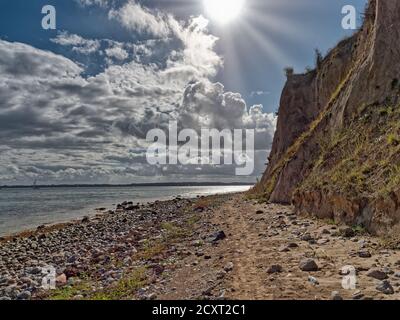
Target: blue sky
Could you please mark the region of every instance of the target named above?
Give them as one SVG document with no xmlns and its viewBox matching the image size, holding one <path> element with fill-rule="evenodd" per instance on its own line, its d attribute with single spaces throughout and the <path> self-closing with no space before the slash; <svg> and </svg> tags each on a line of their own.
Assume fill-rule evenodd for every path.
<svg viewBox="0 0 400 320">
<path fill-rule="evenodd" d="M 350 4 L 356 7 L 360 16 L 367 0 L 246 0 L 244 10 L 228 24 L 222 25 L 207 13 L 202 0 L 1 0 L 0 5 L 0 184 L 29 184 L 36 179 L 41 183 L 122 183 L 156 181 L 253 181 L 262 174 L 272 142 L 277 120 L 275 115 L 285 80 L 283 68 L 292 65 L 297 72 L 303 72 L 307 66 L 313 66 L 315 47 L 325 53 L 341 39 L 353 32 L 342 30 L 342 6 Z M 199 166 L 195 163 L 184 166 L 151 166 L 146 159 L 146 133 L 153 128 L 166 129 L 170 120 L 177 121 L 180 129 L 189 128 L 199 132 L 203 127 L 221 129 L 253 129 L 255 133 L 255 170 L 251 176 L 239 179 L 234 173 L 234 166 Z M 43 30 L 41 8 L 49 4 L 55 6 L 57 13 L 57 30 Z"/>
</svg>

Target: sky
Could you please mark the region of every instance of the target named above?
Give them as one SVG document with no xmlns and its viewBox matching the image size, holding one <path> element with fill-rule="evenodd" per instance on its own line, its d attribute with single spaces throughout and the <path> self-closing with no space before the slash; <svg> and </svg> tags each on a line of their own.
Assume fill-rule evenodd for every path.
<svg viewBox="0 0 400 320">
<path fill-rule="evenodd" d="M 245 0 L 241 13 L 227 24 L 221 24 L 205 7 L 203 0 L 1 0 L 0 5 L 0 185 L 30 184 L 35 180 L 44 184 L 75 183 L 123 183 L 169 181 L 254 181 L 263 172 L 272 141 L 277 119 L 275 115 L 285 80 L 283 69 L 289 65 L 300 73 L 313 64 L 315 48 L 325 53 L 341 39 L 354 32 L 341 27 L 342 7 L 349 4 L 354 5 L 360 17 L 367 0 Z M 249 177 L 236 177 L 234 166 L 192 165 L 149 165 L 146 159 L 146 133 L 153 128 L 166 128 L 171 119 L 178 122 L 180 129 L 189 128 L 199 132 L 203 128 L 255 130 L 255 170 Z M 56 8 L 56 30 L 44 30 L 41 25 L 43 6 L 49 4 Z"/>
</svg>

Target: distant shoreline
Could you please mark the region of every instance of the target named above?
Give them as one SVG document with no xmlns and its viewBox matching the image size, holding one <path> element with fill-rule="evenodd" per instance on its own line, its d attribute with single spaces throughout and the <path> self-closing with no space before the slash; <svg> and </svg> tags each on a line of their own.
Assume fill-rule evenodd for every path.
<svg viewBox="0 0 400 320">
<path fill-rule="evenodd" d="M 0 190 L 1 189 L 35 188 L 88 188 L 117 187 L 186 187 L 191 186 L 195 187 L 202 186 L 252 186 L 256 183 L 247 183 L 235 182 L 231 183 L 211 182 L 201 182 L 195 183 L 187 182 L 177 183 L 148 183 L 126 184 L 70 184 L 48 185 L 35 185 L 37 186 L 29 185 L 16 185 L 14 186 L 10 185 L 6 185 L 0 186 Z"/>
</svg>

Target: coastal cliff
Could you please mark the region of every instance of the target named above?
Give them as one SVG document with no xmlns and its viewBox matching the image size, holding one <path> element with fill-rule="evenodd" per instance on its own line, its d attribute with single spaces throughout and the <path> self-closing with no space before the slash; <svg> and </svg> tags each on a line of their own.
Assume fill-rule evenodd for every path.
<svg viewBox="0 0 400 320">
<path fill-rule="evenodd" d="M 381 234 L 393 229 L 400 221 L 400 75 L 400 2 L 395 0 L 371 0 L 366 9 L 363 27 L 351 37 L 343 40 L 322 59 L 318 61 L 316 69 L 301 75 L 289 74 L 281 99 L 277 128 L 267 170 L 254 191 L 271 202 L 293 204 L 298 213 L 307 213 L 345 223 L 364 227 L 374 233 Z"/>
</svg>

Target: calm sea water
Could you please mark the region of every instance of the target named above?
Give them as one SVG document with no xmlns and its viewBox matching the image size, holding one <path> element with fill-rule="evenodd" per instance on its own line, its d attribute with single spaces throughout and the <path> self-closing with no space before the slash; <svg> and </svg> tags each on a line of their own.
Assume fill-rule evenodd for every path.
<svg viewBox="0 0 400 320">
<path fill-rule="evenodd" d="M 143 203 L 158 200 L 166 200 L 178 195 L 185 197 L 195 197 L 198 195 L 207 195 L 246 191 L 250 188 L 246 186 L 207 186 L 205 187 L 93 187 L 75 188 L 71 187 L 59 188 L 43 188 L 35 189 L 31 188 L 11 189 L 0 189 L 0 235 L 7 235 L 36 227 L 42 224 L 64 222 L 87 215 L 96 214 L 95 208 L 104 207 L 108 209 L 114 209 L 116 204 L 125 201 L 130 201 Z"/>
</svg>

